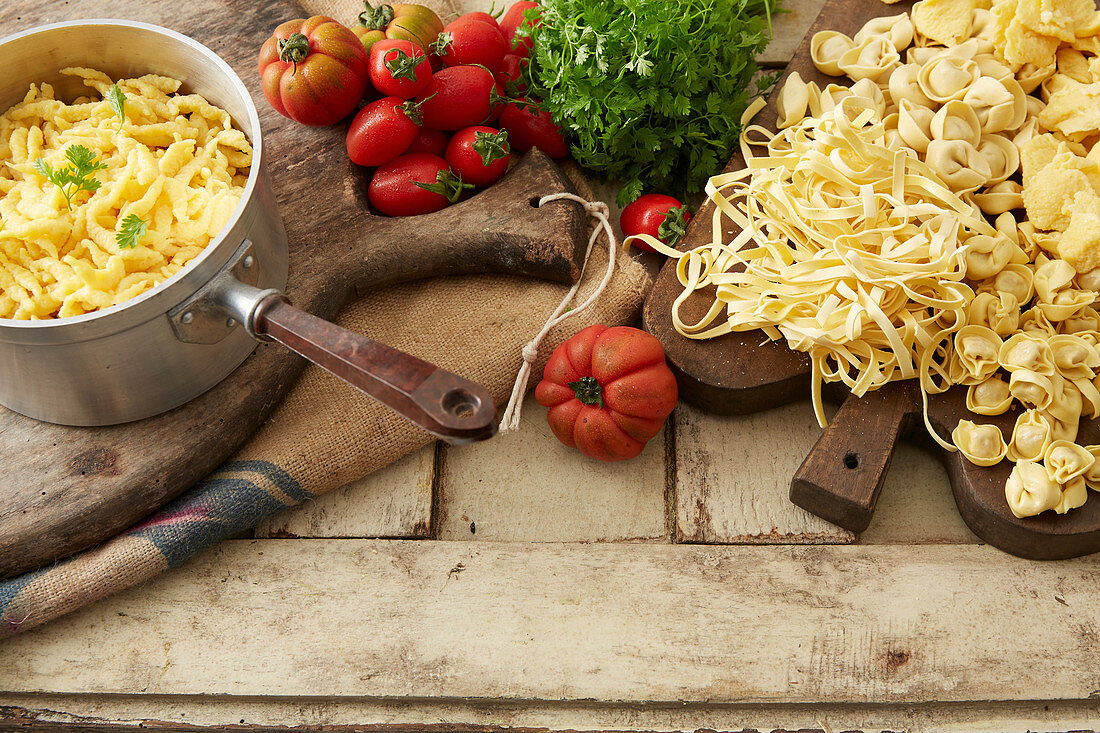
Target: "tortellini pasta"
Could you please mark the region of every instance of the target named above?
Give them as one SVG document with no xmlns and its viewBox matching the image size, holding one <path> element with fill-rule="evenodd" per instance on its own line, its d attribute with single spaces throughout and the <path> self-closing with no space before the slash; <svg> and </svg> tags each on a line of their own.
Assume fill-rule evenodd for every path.
<svg viewBox="0 0 1100 733">
<path fill-rule="evenodd" d="M 1063 485 L 1060 502 L 1052 509 L 1059 514 L 1064 514 L 1073 509 L 1085 505 L 1087 498 L 1087 485 L 1086 480 L 1082 477 L 1077 477 Z"/>
<path fill-rule="evenodd" d="M 1056 507 L 1062 499 L 1062 491 L 1060 485 L 1051 479 L 1046 470 L 1041 464 L 1026 460 L 1017 462 L 1008 479 L 1005 486 L 1006 499 L 1013 514 L 1020 518 L 1036 515 Z"/>
<path fill-rule="evenodd" d="M 1002 346 L 1002 340 L 992 329 L 983 326 L 967 325 L 958 331 L 955 337 L 955 352 L 963 369 L 964 377 L 962 383 L 968 384 L 981 382 L 991 377 L 998 367 L 998 354 Z"/>
<path fill-rule="evenodd" d="M 979 66 L 972 60 L 948 54 L 939 54 L 922 65 L 917 76 L 917 81 L 924 95 L 934 102 L 943 103 L 953 100 L 961 100 L 980 76 Z"/>
<path fill-rule="evenodd" d="M 992 376 L 982 382 L 969 386 L 967 393 L 966 406 L 970 412 L 983 415 L 1000 415 L 1006 413 L 1011 406 L 1013 399 L 1009 389 L 1009 385 L 1002 379 L 996 376 Z"/>
<path fill-rule="evenodd" d="M 1062 485 L 1074 479 L 1083 475 L 1095 464 L 1095 457 L 1086 448 L 1065 440 L 1059 440 L 1051 442 L 1044 454 L 1043 463 L 1051 480 Z"/>
<path fill-rule="evenodd" d="M 1048 376 L 1054 374 L 1055 367 L 1053 352 L 1047 339 L 1034 334 L 1024 333 L 1016 333 L 1003 343 L 997 357 L 999 364 L 1011 372 L 1025 370 Z"/>
<path fill-rule="evenodd" d="M 778 113 L 777 126 L 781 129 L 791 126 L 805 117 L 809 104 L 811 92 L 810 86 L 804 81 L 798 73 L 794 72 L 787 79 L 777 98 L 777 107 Z"/>
<path fill-rule="evenodd" d="M 1100 365 L 1100 355 L 1095 346 L 1081 338 L 1072 334 L 1058 334 L 1048 339 L 1048 344 L 1052 353 L 1054 365 L 1062 376 L 1069 380 L 1092 379 Z"/>
<path fill-rule="evenodd" d="M 934 139 L 927 145 L 926 162 L 953 191 L 959 193 L 973 191 L 990 179 L 991 171 L 985 159 L 971 143 L 961 140 L 950 140 Z"/>
<path fill-rule="evenodd" d="M 969 323 L 987 327 L 1002 338 L 1012 336 L 1018 328 L 1020 313 L 1019 303 L 1014 295 L 1009 292 L 1003 292 L 979 291 L 971 302 L 968 311 Z"/>
<path fill-rule="evenodd" d="M 1017 418 L 1008 447 L 1007 456 L 1014 461 L 1030 461 L 1037 462 L 1042 460 L 1047 448 L 1053 441 L 1053 429 L 1050 419 L 1043 415 L 1038 410 L 1028 410 Z"/>
<path fill-rule="evenodd" d="M 845 34 L 834 31 L 823 31 L 815 34 L 811 40 L 811 59 L 818 70 L 823 73 L 832 76 L 840 76 L 844 74 L 839 65 L 839 59 L 856 45 L 854 41 Z"/>
<path fill-rule="evenodd" d="M 960 420 L 952 435 L 952 439 L 959 450 L 971 463 L 981 466 L 992 466 L 1004 459 L 1007 453 L 1007 448 L 1000 430 L 996 425 L 979 425 L 967 420 Z"/>
</svg>

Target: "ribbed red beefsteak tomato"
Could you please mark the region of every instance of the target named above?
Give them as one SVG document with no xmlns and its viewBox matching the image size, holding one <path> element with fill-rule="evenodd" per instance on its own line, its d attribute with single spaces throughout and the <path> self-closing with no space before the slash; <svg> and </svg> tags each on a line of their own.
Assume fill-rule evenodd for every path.
<svg viewBox="0 0 1100 733">
<path fill-rule="evenodd" d="M 538 402 L 549 408 L 548 422 L 555 435 L 567 446 L 578 448 L 583 454 L 599 460 L 616 461 L 635 457 L 658 432 L 677 402 L 678 392 L 674 376 L 666 364 L 660 341 L 646 332 L 635 328 L 594 325 L 584 329 L 558 347 L 550 357 L 535 393 Z"/>
<path fill-rule="evenodd" d="M 335 124 L 355 109 L 369 85 L 369 71 L 368 56 L 356 36 L 346 27 L 326 16 L 314 16 L 308 19 L 291 20 L 279 25 L 261 48 L 258 64 L 265 96 L 278 113 L 307 125 L 324 126 Z"/>
</svg>

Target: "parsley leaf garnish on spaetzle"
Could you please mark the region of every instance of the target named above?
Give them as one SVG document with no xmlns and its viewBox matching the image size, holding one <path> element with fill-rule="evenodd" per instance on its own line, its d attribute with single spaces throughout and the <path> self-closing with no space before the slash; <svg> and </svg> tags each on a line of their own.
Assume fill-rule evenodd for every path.
<svg viewBox="0 0 1100 733">
<path fill-rule="evenodd" d="M 80 190 L 93 192 L 99 189 L 102 183 L 92 176 L 97 170 L 105 170 L 108 166 L 104 163 L 96 160 L 96 153 L 83 145 L 73 145 L 66 150 L 65 156 L 71 165 L 56 170 L 41 158 L 36 159 L 32 165 L 35 171 L 58 187 L 66 198 L 67 208 L 71 210 L 74 196 Z"/>
</svg>

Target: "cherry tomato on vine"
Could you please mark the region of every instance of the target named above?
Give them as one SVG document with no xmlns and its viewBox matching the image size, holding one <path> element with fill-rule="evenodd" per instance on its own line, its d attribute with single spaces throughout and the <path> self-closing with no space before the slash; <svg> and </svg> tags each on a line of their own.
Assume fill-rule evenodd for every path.
<svg viewBox="0 0 1100 733">
<path fill-rule="evenodd" d="M 395 159 L 405 151 L 417 136 L 421 117 L 415 103 L 391 95 L 369 104 L 355 116 L 346 136 L 346 146 L 349 158 L 359 166 L 377 166 Z"/>
<path fill-rule="evenodd" d="M 439 130 L 422 127 L 405 152 L 408 153 L 429 153 L 440 156 L 443 156 L 448 142 L 446 134 Z"/>
<path fill-rule="evenodd" d="M 641 234 L 652 236 L 673 249 L 683 236 L 688 222 L 691 220 L 691 214 L 681 202 L 673 197 L 660 194 L 644 194 L 624 208 L 620 217 L 620 226 L 629 243 L 644 251 L 651 252 L 656 251 L 642 239 L 629 240 L 629 238 Z"/>
<path fill-rule="evenodd" d="M 472 126 L 456 132 L 447 146 L 445 157 L 454 172 L 460 175 L 463 180 L 478 186 L 488 186 L 501 178 L 507 170 L 510 154 L 507 132 L 484 126 Z"/>
<path fill-rule="evenodd" d="M 506 52 L 506 41 L 498 27 L 466 15 L 459 18 L 446 26 L 430 48 L 437 54 L 446 66 L 473 65 L 482 65 L 493 71 L 498 68 Z"/>
<path fill-rule="evenodd" d="M 416 99 L 420 103 L 425 127 L 442 130 L 457 130 L 473 125 L 486 124 L 499 116 L 503 101 L 500 91 L 491 72 L 481 66 L 456 66 L 445 68 L 434 74 L 426 87 Z"/>
<path fill-rule="evenodd" d="M 539 8 L 539 3 L 528 0 L 521 0 L 511 6 L 501 19 L 499 25 L 506 42 L 507 51 L 525 58 L 529 55 L 534 44 L 528 34 L 532 24 L 525 17 L 526 11 L 532 8 Z M 534 25 L 538 25 L 537 20 Z"/>
<path fill-rule="evenodd" d="M 442 209 L 458 200 L 464 189 L 473 187 L 465 183 L 452 172 L 444 159 L 434 155 L 418 153 L 401 156 L 377 168 L 368 188 L 368 197 L 371 204 L 379 212 L 392 216 L 405 216 L 430 213 Z"/>
<path fill-rule="evenodd" d="M 568 154 L 569 148 L 560 129 L 553 122 L 548 112 L 524 100 L 520 100 L 521 104 L 511 103 L 506 105 L 500 117 L 500 126 L 508 131 L 510 143 L 515 150 L 524 152 L 536 146 L 551 158 L 562 158 Z"/>
<path fill-rule="evenodd" d="M 407 40 L 399 39 L 388 39 L 375 43 L 371 48 L 369 60 L 370 81 L 376 89 L 386 95 L 400 97 L 406 99 L 414 97 L 428 85 L 432 75 L 432 69 L 426 54 L 420 47 Z"/>
</svg>

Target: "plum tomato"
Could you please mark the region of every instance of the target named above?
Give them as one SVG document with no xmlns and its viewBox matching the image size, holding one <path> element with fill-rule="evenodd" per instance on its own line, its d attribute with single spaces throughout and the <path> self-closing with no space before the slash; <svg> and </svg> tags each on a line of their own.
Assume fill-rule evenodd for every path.
<svg viewBox="0 0 1100 733">
<path fill-rule="evenodd" d="M 418 153 L 401 156 L 377 168 L 368 188 L 368 197 L 371 204 L 377 211 L 390 216 L 406 216 L 430 213 L 444 208 L 458 200 L 464 189 L 473 187 L 465 183 L 451 171 L 444 159 L 435 155 Z"/>
<path fill-rule="evenodd" d="M 652 247 L 641 239 L 629 240 L 629 238 L 641 234 L 650 235 L 670 247 L 675 247 L 684 234 L 687 224 L 691 219 L 691 215 L 687 208 L 676 198 L 660 194 L 644 194 L 625 207 L 620 215 L 620 227 L 630 243 L 644 251 L 651 252 L 655 251 Z"/>
<path fill-rule="evenodd" d="M 529 63 L 528 59 L 510 53 L 505 55 L 501 64 L 494 74 L 495 79 L 506 95 L 516 98 L 521 97 L 526 93 L 527 87 L 525 76 L 526 68 Z"/>
<path fill-rule="evenodd" d="M 520 104 L 510 103 L 505 106 L 500 118 L 500 126 L 508 131 L 512 148 L 518 151 L 525 152 L 533 147 L 537 147 L 550 157 L 555 159 L 565 157 L 570 150 L 561 131 L 553 122 L 548 112 L 525 100 L 519 100 Z"/>
<path fill-rule="evenodd" d="M 441 131 L 422 127 L 405 152 L 408 153 L 429 153 L 440 156 L 443 156 L 448 141 L 445 133 Z"/>
<path fill-rule="evenodd" d="M 395 159 L 407 150 L 419 132 L 420 113 L 415 103 L 391 95 L 370 103 L 355 116 L 346 136 L 346 146 L 349 157 L 354 163 L 364 166 L 377 166 Z"/>
<path fill-rule="evenodd" d="M 446 67 L 433 75 L 427 86 L 416 99 L 420 104 L 425 127 L 441 130 L 457 130 L 474 125 L 486 124 L 499 116 L 503 101 L 500 90 L 489 70 L 479 66 L 464 66 Z"/>
<path fill-rule="evenodd" d="M 431 46 L 431 50 L 438 55 L 446 66 L 473 65 L 482 65 L 494 72 L 499 67 L 506 52 L 506 43 L 503 35 L 495 23 L 491 25 L 483 21 L 464 15 L 446 26 Z"/>
<path fill-rule="evenodd" d="M 530 53 L 533 43 L 528 34 L 532 24 L 524 17 L 527 10 L 534 8 L 539 8 L 539 3 L 528 0 L 521 0 L 511 6 L 501 19 L 499 24 L 506 43 L 507 52 L 526 58 Z M 519 31 L 522 25 L 524 30 Z"/>
<path fill-rule="evenodd" d="M 376 89 L 386 95 L 408 99 L 414 97 L 427 86 L 432 75 L 432 69 L 426 54 L 420 47 L 407 40 L 399 39 L 386 39 L 372 45 L 369 56 L 370 81 Z"/>
<path fill-rule="evenodd" d="M 462 17 L 478 20 L 485 22 L 500 30 L 499 22 L 497 18 L 487 12 L 473 12 L 462 15 Z"/>
<path fill-rule="evenodd" d="M 507 132 L 484 126 L 471 126 L 455 133 L 446 149 L 445 158 L 453 170 L 465 181 L 481 187 L 490 185 L 501 178 L 507 170 L 510 156 L 510 149 Z"/>
</svg>

